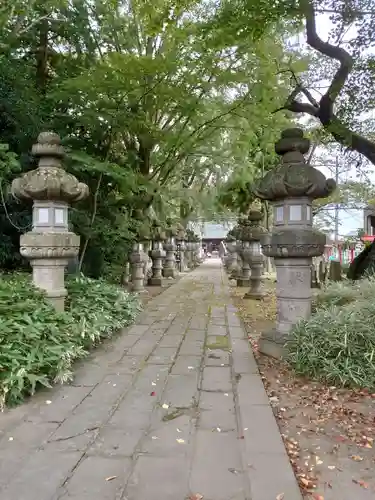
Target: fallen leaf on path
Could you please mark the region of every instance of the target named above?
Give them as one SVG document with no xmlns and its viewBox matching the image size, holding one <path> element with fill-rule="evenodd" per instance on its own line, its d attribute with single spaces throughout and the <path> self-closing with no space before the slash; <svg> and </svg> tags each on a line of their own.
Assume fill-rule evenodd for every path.
<svg viewBox="0 0 375 500">
<path fill-rule="evenodd" d="M 198 494 L 194 494 L 190 496 L 188 500 L 202 500 L 204 498 L 202 494 L 196 493 Z"/>
<path fill-rule="evenodd" d="M 117 476 L 110 476 L 105 479 L 107 481 L 111 481 L 117 478 Z"/>
<path fill-rule="evenodd" d="M 164 409 L 168 409 L 169 407 L 169 405 L 167 404 L 163 404 L 162 407 Z"/>
<path fill-rule="evenodd" d="M 53 402 L 51 400 L 47 400 L 44 402 L 48 405 L 49 405 Z"/>
<path fill-rule="evenodd" d="M 151 396 L 155 396 L 156 392 L 155 394 L 155 391 L 152 391 L 150 395 Z"/>
<path fill-rule="evenodd" d="M 322 495 L 316 494 L 314 494 L 312 495 L 314 500 L 324 500 L 324 497 Z"/>
<path fill-rule="evenodd" d="M 369 488 L 369 484 L 366 482 L 362 480 L 358 480 L 352 479 L 353 483 L 360 485 L 362 488 L 367 489 Z"/>
<path fill-rule="evenodd" d="M 276 500 L 283 500 L 285 495 L 284 493 L 281 493 L 276 496 Z"/>
<path fill-rule="evenodd" d="M 358 462 L 359 462 L 363 461 L 363 457 L 362 457 L 358 455 L 352 455 L 350 458 L 355 461 Z"/>
<path fill-rule="evenodd" d="M 344 436 L 340 435 L 341 436 L 337 436 L 335 439 L 340 442 L 343 442 L 347 440 L 348 439 Z"/>
<path fill-rule="evenodd" d="M 180 444 L 186 443 L 185 442 L 185 440 L 183 439 L 176 439 L 176 441 Z"/>
</svg>

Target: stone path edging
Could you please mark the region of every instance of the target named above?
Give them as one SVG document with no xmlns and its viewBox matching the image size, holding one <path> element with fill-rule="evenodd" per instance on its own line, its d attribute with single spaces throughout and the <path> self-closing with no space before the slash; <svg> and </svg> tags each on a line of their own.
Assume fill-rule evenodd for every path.
<svg viewBox="0 0 375 500">
<path fill-rule="evenodd" d="M 302 500 L 302 496 L 292 468 L 271 406 L 260 375 L 256 361 L 246 334 L 246 330 L 235 307 L 230 305 L 227 309 L 228 326 L 232 345 L 232 359 L 234 376 L 238 378 L 237 393 L 237 403 L 240 422 L 240 428 L 244 429 L 243 436 L 243 458 L 251 487 L 251 500 L 276 500 L 278 495 L 283 494 L 283 500 Z M 225 276 L 224 281 L 229 282 Z"/>
</svg>

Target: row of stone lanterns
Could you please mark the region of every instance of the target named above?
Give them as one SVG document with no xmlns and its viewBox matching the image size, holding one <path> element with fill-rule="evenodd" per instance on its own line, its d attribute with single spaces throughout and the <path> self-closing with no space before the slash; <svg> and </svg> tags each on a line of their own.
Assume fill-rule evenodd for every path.
<svg viewBox="0 0 375 500">
<path fill-rule="evenodd" d="M 228 235 L 226 244 L 229 254 L 226 264 L 228 272 L 236 279 L 237 286 L 242 287 L 246 287 L 250 286 L 250 290 L 245 294 L 245 298 L 261 299 L 264 295 L 262 284 L 264 264 L 264 258 L 261 252 L 261 240 L 265 237 L 266 231 L 261 224 L 263 217 L 262 209 L 259 203 L 255 202 L 250 208 L 248 216 L 240 218 L 237 225 Z"/>
<path fill-rule="evenodd" d="M 181 224 L 173 225 L 169 219 L 165 232 L 158 222 L 154 221 L 149 230 L 144 226 L 140 228 L 138 236 L 139 242 L 133 245 L 133 250 L 130 256 L 132 289 L 135 292 L 139 293 L 145 291 L 145 285 L 156 286 L 162 286 L 163 282 L 163 278 L 170 279 L 175 279 L 179 272 L 185 272 L 198 264 L 197 260 L 192 260 L 189 256 L 190 252 L 197 252 L 200 246 L 200 242 L 192 242 L 186 241 L 186 232 Z M 152 276 L 147 280 L 147 263 L 150 255 L 152 262 Z M 145 251 L 145 242 L 151 241 L 151 249 L 149 253 Z M 176 252 L 179 256 L 176 260 Z"/>
</svg>

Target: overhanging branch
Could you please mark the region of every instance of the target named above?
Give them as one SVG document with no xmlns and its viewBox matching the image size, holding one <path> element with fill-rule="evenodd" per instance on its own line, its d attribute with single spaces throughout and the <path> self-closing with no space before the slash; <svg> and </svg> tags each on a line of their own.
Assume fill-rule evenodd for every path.
<svg viewBox="0 0 375 500">
<path fill-rule="evenodd" d="M 306 113 L 318 119 L 326 130 L 331 133 L 338 143 L 365 156 L 371 163 L 375 165 L 375 143 L 355 132 L 342 122 L 334 112 L 334 106 L 337 99 L 343 89 L 352 70 L 354 65 L 354 61 L 351 55 L 342 47 L 336 46 L 322 40 L 317 33 L 314 7 L 312 0 L 301 0 L 301 5 L 304 9 L 307 40 L 308 45 L 323 55 L 339 62 L 339 67 L 334 75 L 326 93 L 322 96 L 319 102 L 315 100 L 312 94 L 297 79 L 292 71 L 290 71 L 295 82 L 295 88 L 283 106 L 275 111 L 286 110 L 296 113 Z M 307 98 L 307 103 L 298 100 L 298 96 L 302 94 Z"/>
</svg>

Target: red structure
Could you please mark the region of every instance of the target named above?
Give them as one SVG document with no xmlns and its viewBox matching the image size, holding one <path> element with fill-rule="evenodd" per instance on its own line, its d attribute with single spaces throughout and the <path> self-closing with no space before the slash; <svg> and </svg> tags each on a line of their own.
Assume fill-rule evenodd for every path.
<svg viewBox="0 0 375 500">
<path fill-rule="evenodd" d="M 367 242 L 371 242 L 370 243 L 375 239 L 375 235 L 366 235 L 368 234 L 365 235 L 361 237 L 361 241 L 365 243 Z"/>
<path fill-rule="evenodd" d="M 337 260 L 342 264 L 348 264 L 352 262 L 356 256 L 360 253 L 363 248 L 361 244 L 354 244 L 346 245 L 342 242 L 338 241 L 339 242 L 332 242 L 325 245 L 325 249 L 324 256 L 325 260 L 330 260 L 330 258 Z M 371 241 L 375 236 L 371 237 Z"/>
</svg>

